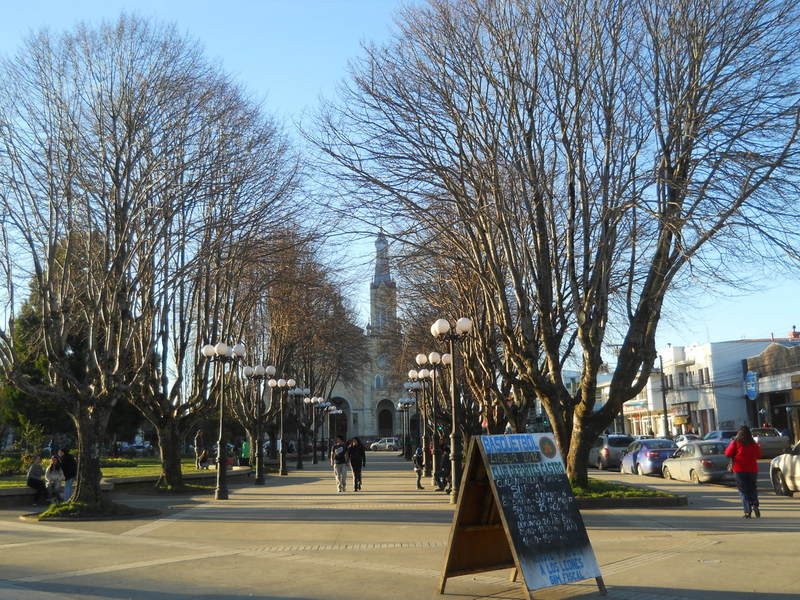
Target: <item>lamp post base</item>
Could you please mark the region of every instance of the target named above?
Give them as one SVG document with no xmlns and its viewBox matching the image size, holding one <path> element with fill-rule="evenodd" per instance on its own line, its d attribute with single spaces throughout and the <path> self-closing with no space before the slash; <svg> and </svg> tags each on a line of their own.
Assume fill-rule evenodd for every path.
<svg viewBox="0 0 800 600">
<path fill-rule="evenodd" d="M 215 500 L 224 500 L 228 499 L 228 490 L 226 482 L 226 478 L 225 467 L 223 464 L 218 462 L 217 467 L 217 485 L 215 489 Z"/>
<path fill-rule="evenodd" d="M 227 456 L 223 453 L 219 453 L 219 448 L 223 447 L 223 443 L 219 443 L 218 448 L 218 454 L 220 454 L 217 459 L 217 470 L 215 495 L 215 499 L 220 500 L 228 499 L 228 491 L 226 478 L 227 462 Z"/>
<path fill-rule="evenodd" d="M 279 453 L 279 475 L 286 476 L 287 474 L 285 455 L 285 452 L 282 448 Z"/>
<path fill-rule="evenodd" d="M 456 504 L 458 500 L 458 491 L 460 484 L 462 473 L 462 448 L 460 436 L 452 433 L 450 437 L 451 449 L 451 485 L 450 504 Z"/>
</svg>

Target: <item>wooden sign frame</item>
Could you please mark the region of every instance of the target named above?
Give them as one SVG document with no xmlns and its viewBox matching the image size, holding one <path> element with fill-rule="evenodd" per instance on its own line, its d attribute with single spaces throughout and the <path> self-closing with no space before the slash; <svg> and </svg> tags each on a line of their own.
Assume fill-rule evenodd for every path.
<svg viewBox="0 0 800 600">
<path fill-rule="evenodd" d="M 490 464 L 485 450 L 477 437 L 473 437 L 470 442 L 464 471 L 460 485 L 458 499 L 454 514 L 438 592 L 443 595 L 448 578 L 511 568 L 510 581 L 516 581 L 520 576 L 530 599 L 533 600 L 533 591 L 528 585 L 517 548 L 514 543 L 496 485 L 490 470 Z M 595 580 L 602 595 L 606 595 L 607 591 L 602 576 L 596 576 Z"/>
</svg>

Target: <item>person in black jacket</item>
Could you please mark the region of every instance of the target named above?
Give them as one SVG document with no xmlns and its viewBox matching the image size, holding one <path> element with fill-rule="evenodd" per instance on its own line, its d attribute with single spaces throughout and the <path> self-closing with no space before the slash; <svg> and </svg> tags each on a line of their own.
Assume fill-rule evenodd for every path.
<svg viewBox="0 0 800 600">
<path fill-rule="evenodd" d="M 414 470 L 416 474 L 416 485 L 417 489 L 425 489 L 421 484 L 421 480 L 423 473 L 424 468 L 423 451 L 421 447 L 418 447 L 415 453 L 412 458 L 413 466 Z"/>
<path fill-rule="evenodd" d="M 60 448 L 58 452 L 59 461 L 64 475 L 64 501 L 68 502 L 72 495 L 72 489 L 75 478 L 77 474 L 77 463 L 74 457 L 69 452 L 69 448 Z"/>
<path fill-rule="evenodd" d="M 365 454 L 365 448 L 358 437 L 354 437 L 350 442 L 347 449 L 347 459 L 353 474 L 354 491 L 361 491 L 362 475 L 362 468 L 366 465 Z"/>
</svg>

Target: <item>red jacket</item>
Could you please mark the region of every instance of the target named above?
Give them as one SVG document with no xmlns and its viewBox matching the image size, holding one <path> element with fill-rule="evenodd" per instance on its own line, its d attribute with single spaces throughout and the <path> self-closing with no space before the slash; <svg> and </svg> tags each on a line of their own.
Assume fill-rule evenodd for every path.
<svg viewBox="0 0 800 600">
<path fill-rule="evenodd" d="M 733 472 L 758 472 L 757 459 L 761 457 L 761 450 L 759 444 L 755 443 L 748 445 L 744 445 L 733 439 L 725 451 L 725 455 L 733 460 Z"/>
</svg>

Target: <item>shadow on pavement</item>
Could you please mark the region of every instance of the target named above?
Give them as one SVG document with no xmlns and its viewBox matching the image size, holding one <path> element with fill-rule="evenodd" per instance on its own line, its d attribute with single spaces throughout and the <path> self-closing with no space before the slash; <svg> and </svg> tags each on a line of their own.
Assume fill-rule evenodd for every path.
<svg viewBox="0 0 800 600">
<path fill-rule="evenodd" d="M 577 593 L 571 594 L 567 597 L 585 600 L 593 599 L 620 600 L 762 600 L 797 600 L 798 595 L 793 593 L 766 593 L 750 591 L 720 591 L 700 589 L 630 586 L 608 586 L 608 596 L 601 595 L 594 584 L 586 583 L 568 586 L 572 591 Z M 520 595 L 493 595 L 488 597 L 493 599 L 510 598 L 519 599 Z M 467 599 L 476 597 L 462 594 L 448 596 Z M 539 597 L 546 598 L 547 588 L 537 593 Z M 586 587 L 586 592 L 582 593 L 577 589 Z"/>
<path fill-rule="evenodd" d="M 353 508 L 330 509 L 326 508 L 302 507 L 292 509 L 280 508 L 250 508 L 238 506 L 233 511 L 223 507 L 210 507 L 194 511 L 187 521 L 224 521 L 228 522 L 247 521 L 262 522 L 279 521 L 340 522 L 407 523 L 411 520 L 416 523 L 450 524 L 453 518 L 449 511 L 412 509 L 406 510 L 367 509 Z"/>
<path fill-rule="evenodd" d="M 38 600 L 40 592 L 42 600 L 52 593 L 57 600 L 63 600 L 67 597 L 135 600 L 238 600 L 256 597 L 251 593 L 232 594 L 216 592 L 199 593 L 195 590 L 190 592 L 169 592 L 161 589 L 145 590 L 66 584 L 62 581 L 51 583 L 35 583 L 11 584 L 4 582 L 0 582 L 0 598 L 4 599 L 8 598 Z M 286 600 L 286 596 L 275 596 L 259 593 L 257 599 L 262 600 Z M 292 596 L 292 600 L 314 600 L 313 597 Z"/>
</svg>

